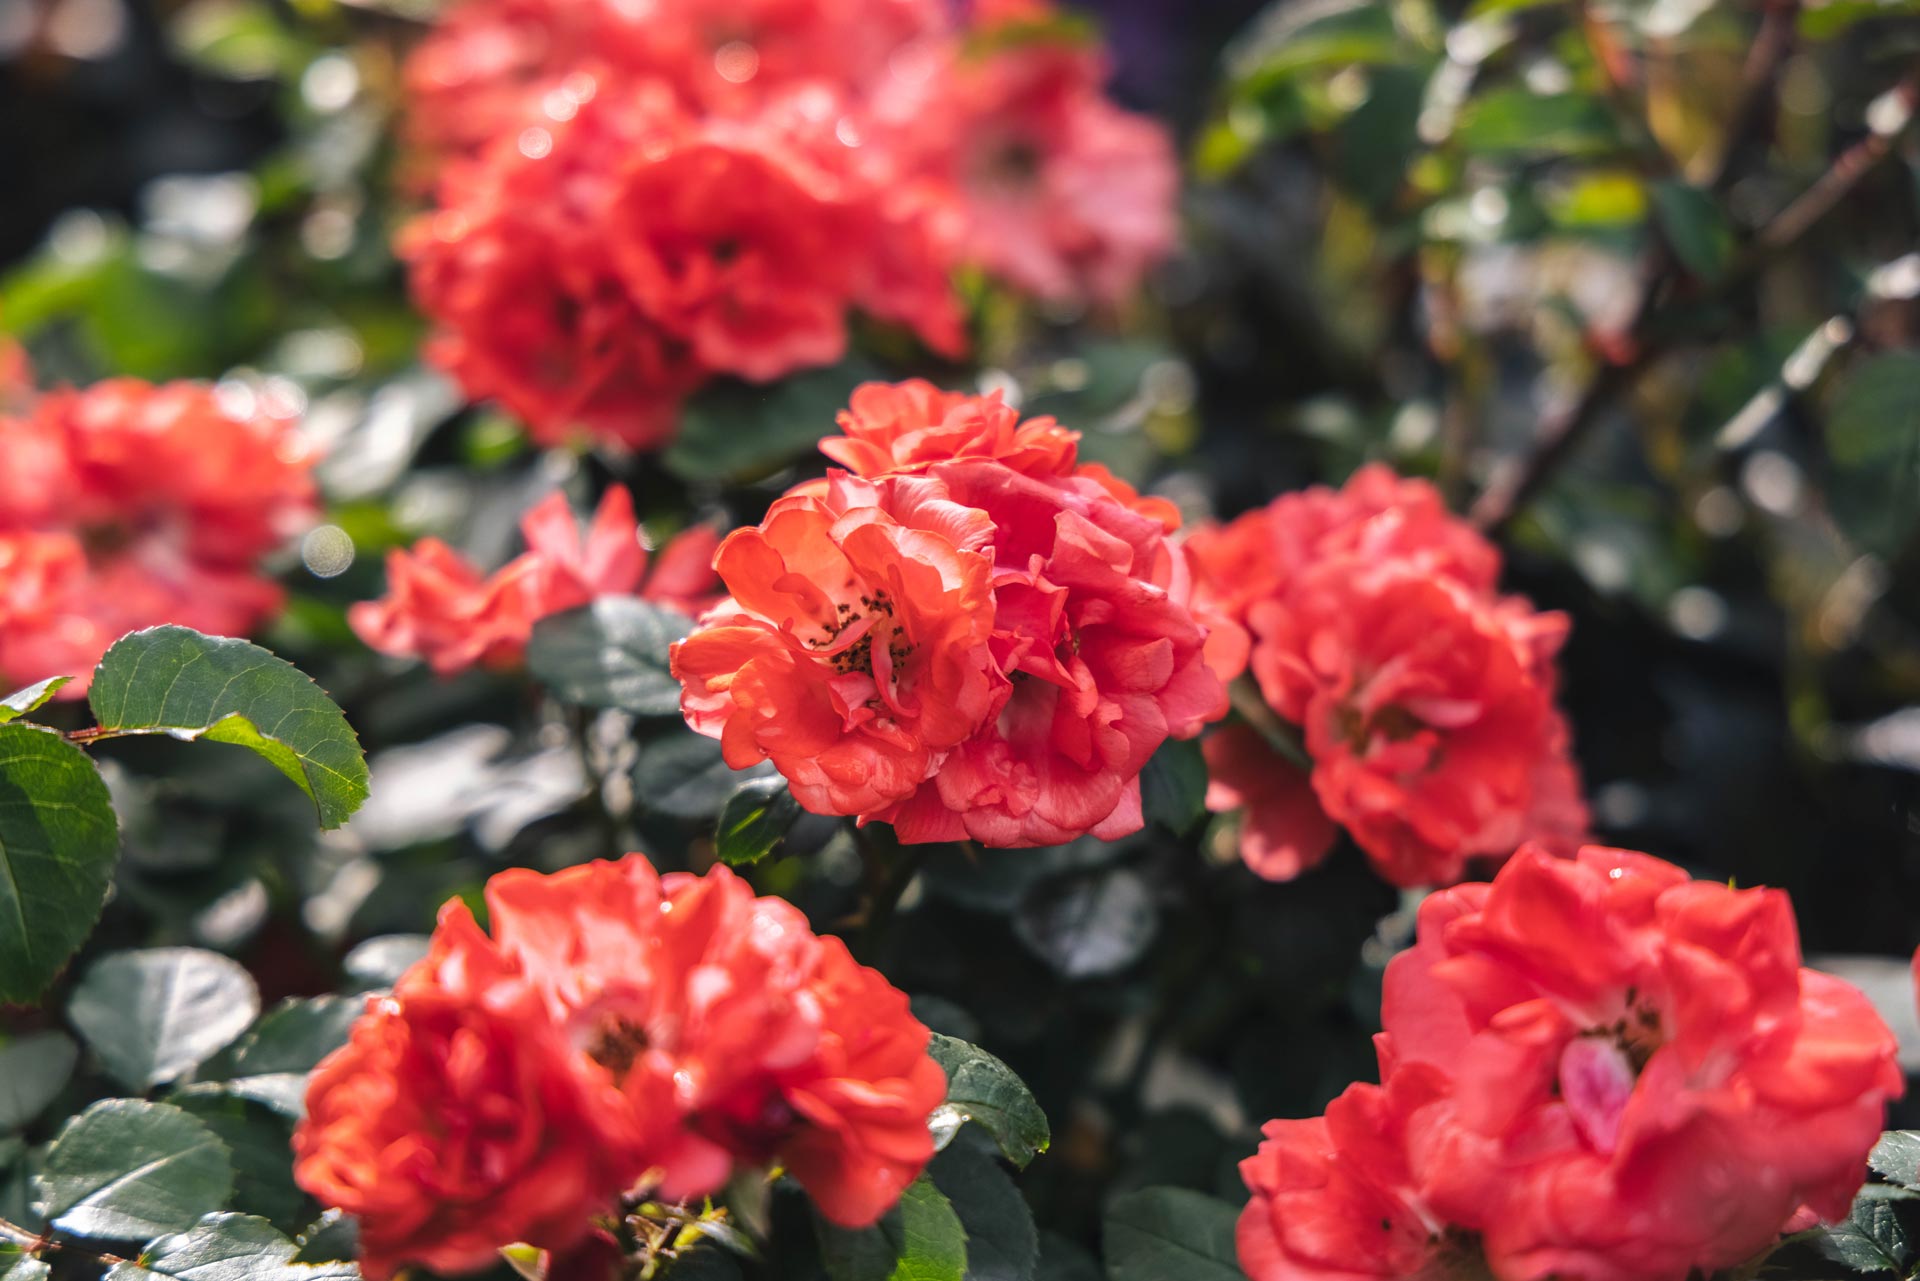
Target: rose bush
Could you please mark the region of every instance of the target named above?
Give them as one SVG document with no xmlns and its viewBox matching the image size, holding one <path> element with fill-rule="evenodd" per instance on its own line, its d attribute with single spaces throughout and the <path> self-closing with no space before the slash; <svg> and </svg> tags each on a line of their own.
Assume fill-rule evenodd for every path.
<svg viewBox="0 0 1920 1281">
<path fill-rule="evenodd" d="M 1914 133 L 1920 15 L 1901 2 L 1611 5 L 1263 0 L 300 0 L 18 0 L 0 13 L 0 734 L 0 1281 L 336 1281 L 518 1276 L 526 1281 L 1305 1281 L 1832 1281 L 1920 1267 L 1920 1146 L 1912 1093 L 1916 640 Z"/>
</svg>

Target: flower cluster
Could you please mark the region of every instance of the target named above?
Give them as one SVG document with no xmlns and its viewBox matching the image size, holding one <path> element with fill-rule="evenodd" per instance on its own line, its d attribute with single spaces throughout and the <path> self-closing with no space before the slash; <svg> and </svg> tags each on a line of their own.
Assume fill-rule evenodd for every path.
<svg viewBox="0 0 1920 1281">
<path fill-rule="evenodd" d="M 1736 1265 L 1770 1245 L 1787 1225 L 1845 1218 L 1882 1123 L 1885 1102 L 1903 1091 L 1894 1038 L 1862 994 L 1836 979 L 1803 967 L 1790 904 L 1782 892 L 1692 881 L 1679 868 L 1642 854 L 1588 846 L 1572 860 L 1525 848 L 1492 881 L 1439 892 L 1422 904 L 1416 945 L 1388 964 L 1379 1050 L 1382 1085 L 1354 1084 L 1319 1118 L 1270 1122 L 1260 1151 L 1241 1166 L 1252 1197 L 1238 1225 L 1239 1258 L 1253 1281 L 1472 1276 L 1478 1263 L 1500 1281 L 1671 1281 Z"/>
<path fill-rule="evenodd" d="M 1251 631 L 1251 670 L 1270 710 L 1300 731 L 1311 772 L 1301 772 L 1252 724 L 1236 724 L 1205 742 L 1211 777 L 1208 805 L 1217 812 L 1242 809 L 1241 856 L 1262 877 L 1287 880 L 1324 857 L 1339 827 L 1347 830 L 1387 879 L 1405 887 L 1458 881 L 1471 857 L 1505 857 L 1525 840 L 1571 852 L 1588 823 L 1564 719 L 1556 707 L 1556 656 L 1568 631 L 1565 617 L 1495 593 L 1501 560 L 1495 547 L 1448 511 L 1433 487 L 1370 464 L 1338 492 L 1317 488 L 1285 496 L 1222 527 L 1195 530 L 1190 541 L 1204 609 Z"/>
<path fill-rule="evenodd" d="M 0 586 L 0 681 L 9 687 L 57 675 L 78 677 L 63 693 L 78 697 L 108 645 L 129 631 L 171 622 L 214 634 L 245 635 L 279 612 L 282 588 L 260 572 L 260 562 L 312 521 L 317 510 L 310 448 L 291 411 L 269 393 L 185 383 L 154 385 L 127 378 L 35 394 L 19 348 L 0 348 Z"/>
<path fill-rule="evenodd" d="M 440 539 L 426 538 L 408 550 L 393 550 L 387 560 L 389 592 L 385 598 L 351 606 L 348 621 L 370 647 L 393 656 L 423 659 L 444 676 L 478 665 L 503 669 L 520 663 L 535 622 L 607 595 L 639 595 L 693 616 L 715 600 L 712 556 L 719 537 L 709 526 L 696 525 L 669 541 L 653 559 L 641 543 L 630 492 L 617 485 L 606 492 L 584 535 L 564 494 L 555 491 L 524 514 L 519 525 L 528 550 L 494 573 L 486 576 Z"/>
<path fill-rule="evenodd" d="M 1225 712 L 1225 687 L 1205 662 L 1206 629 L 1191 611 L 1187 560 L 1168 540 L 1166 504 L 1143 498 L 1101 469 L 1077 466 L 1077 436 L 1045 418 L 1024 422 L 998 398 L 945 394 L 923 383 L 862 387 L 823 450 L 852 469 L 790 491 L 757 527 L 736 531 L 722 544 L 715 564 L 730 593 L 672 655 L 689 724 L 719 741 L 735 769 L 771 759 L 807 810 L 892 823 L 904 842 L 974 839 L 999 847 L 1051 845 L 1089 833 L 1112 840 L 1142 827 L 1140 770 L 1168 737 L 1188 738 Z"/>
<path fill-rule="evenodd" d="M 943 0 L 653 0 L 461 0 L 407 63 L 411 132 L 432 161 L 435 206 L 401 234 L 417 301 L 437 326 L 430 352 L 476 398 L 497 398 L 547 444 L 583 437 L 626 448 L 652 448 L 673 434 L 680 401 L 713 374 L 765 381 L 841 358 L 853 310 L 908 328 L 933 350 L 955 356 L 967 343 L 951 274 L 971 262 L 1050 299 L 1119 299 L 1173 243 L 1174 159 L 1160 127 L 1122 112 L 1105 99 L 1099 51 L 1054 30 L 1044 11 L 1003 13 L 988 5 L 971 25 L 956 26 Z"/>
<path fill-rule="evenodd" d="M 487 885 L 490 937 L 457 899 L 443 908 L 428 956 L 403 977 L 390 997 L 373 998 L 345 1045 L 316 1069 L 294 1145 L 296 1178 L 313 1196 L 358 1218 L 364 1272 L 378 1281 L 413 1263 L 444 1274 L 480 1270 L 510 1243 L 563 1252 L 581 1244 L 628 1197 L 695 1198 L 719 1191 L 736 1169 L 779 1165 L 796 1178 L 831 1222 L 864 1227 L 886 1213 L 933 1155 L 928 1116 L 946 1097 L 946 1075 L 928 1053 L 929 1031 L 909 1014 L 907 998 L 779 898 L 759 898 L 728 870 L 661 876 L 638 854 L 549 874 L 506 871 Z"/>
</svg>

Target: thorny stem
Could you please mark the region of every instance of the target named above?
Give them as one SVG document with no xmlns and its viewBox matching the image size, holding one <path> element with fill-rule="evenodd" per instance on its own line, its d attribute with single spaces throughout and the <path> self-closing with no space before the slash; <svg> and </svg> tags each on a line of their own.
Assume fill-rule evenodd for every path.
<svg viewBox="0 0 1920 1281">
<path fill-rule="evenodd" d="M 1664 350 L 1648 339 L 1660 317 L 1660 302 L 1674 275 L 1669 249 L 1662 245 L 1650 258 L 1636 313 L 1621 337 L 1594 345 L 1611 349 L 1608 357 L 1577 398 L 1543 421 L 1528 455 L 1506 459 L 1470 510 L 1469 517 L 1482 531 L 1497 533 L 1518 513 L 1589 433 L 1613 403 Z M 1873 131 L 1843 152 L 1805 192 L 1763 226 L 1711 293 L 1722 297 L 1751 278 L 1813 228 L 1845 198 L 1906 132 L 1920 98 L 1920 72 L 1917 68 L 1891 92 L 1899 113 L 1894 121 Z M 1784 56 L 1786 45 L 1781 43 L 1775 56 Z"/>
<path fill-rule="evenodd" d="M 24 1253 L 36 1257 L 47 1251 L 75 1254 L 110 1266 L 128 1262 L 124 1257 L 88 1250 L 72 1244 L 54 1239 L 50 1233 L 36 1233 L 0 1217 L 0 1237 L 18 1245 Z"/>
</svg>

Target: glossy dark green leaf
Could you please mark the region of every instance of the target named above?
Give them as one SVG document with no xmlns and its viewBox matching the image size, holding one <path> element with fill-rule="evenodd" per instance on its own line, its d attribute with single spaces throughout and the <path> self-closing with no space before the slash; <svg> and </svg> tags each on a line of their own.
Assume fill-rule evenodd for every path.
<svg viewBox="0 0 1920 1281">
<path fill-rule="evenodd" d="M 214 1088 L 195 1087 L 173 1096 L 173 1101 L 214 1133 L 227 1151 L 234 1174 L 235 1191 L 225 1208 L 266 1219 L 283 1233 L 296 1233 L 321 1213 L 322 1208 L 293 1181 L 289 1151 L 293 1128 L 302 1109 L 249 1099 Z M 275 1078 L 255 1077 L 246 1080 L 257 1082 Z"/>
<path fill-rule="evenodd" d="M 266 1220 L 239 1213 L 212 1214 L 188 1231 L 150 1241 L 136 1259 L 116 1265 L 106 1273 L 107 1281 L 148 1281 L 152 1278 L 172 1278 L 176 1281 L 322 1281 L 326 1278 L 357 1278 L 358 1270 L 350 1262 L 317 1266 L 295 1263 L 296 1245 Z"/>
<path fill-rule="evenodd" d="M 358 997 L 326 996 L 284 1001 L 264 1014 L 233 1049 L 229 1075 L 234 1078 L 283 1073 L 307 1073 L 325 1057 L 345 1043 L 351 1028 L 365 1010 L 365 1000 Z"/>
<path fill-rule="evenodd" d="M 819 1231 L 822 1260 L 832 1281 L 965 1281 L 967 1250 L 965 1229 L 947 1198 L 924 1175 L 906 1189 L 899 1204 L 872 1228 L 853 1230 L 822 1223 Z"/>
<path fill-rule="evenodd" d="M 165 626 L 134 633 L 117 642 L 100 662 L 88 698 L 102 729 L 122 733 L 164 733 L 188 741 L 201 739 L 244 746 L 264 757 L 314 799 L 323 828 L 339 827 L 367 797 L 368 772 L 358 739 L 337 706 L 302 672 L 265 650 L 241 640 L 211 637 L 181 627 Z"/>
<path fill-rule="evenodd" d="M 936 1187 L 947 1197 L 966 1233 L 966 1281 L 1032 1281 L 1038 1258 L 1038 1237 L 1030 1208 L 1011 1178 L 991 1155 L 965 1146 L 952 1146 L 936 1156 L 928 1171 Z"/>
<path fill-rule="evenodd" d="M 1147 821 L 1159 823 L 1177 836 L 1189 831 L 1204 816 L 1208 776 L 1207 766 L 1198 741 L 1167 740 L 1149 760 L 1141 775 L 1143 815 Z"/>
<path fill-rule="evenodd" d="M 1038 888 L 1025 902 L 1015 920 L 1016 934 L 1032 951 L 1067 978 L 1090 978 L 1116 973 L 1142 958 L 1158 931 L 1159 911 L 1141 874 L 1127 868 L 1104 868 L 1084 875 L 1063 877 Z"/>
<path fill-rule="evenodd" d="M 767 856 L 781 843 L 802 811 L 783 778 L 776 776 L 749 780 L 729 797 L 722 808 L 716 829 L 716 848 L 721 861 L 734 866 L 751 864 Z"/>
<path fill-rule="evenodd" d="M 1199 1193 L 1178 1188 L 1147 1188 L 1116 1198 L 1105 1213 L 1104 1243 L 1109 1281 L 1242 1281 L 1235 1245 L 1236 1207 Z"/>
<path fill-rule="evenodd" d="M 1048 1120 L 1026 1085 L 1003 1061 L 979 1047 L 952 1037 L 934 1034 L 928 1051 L 948 1075 L 948 1098 L 932 1118 L 937 1132 L 971 1120 L 988 1133 L 1010 1161 L 1023 1168 L 1036 1154 L 1047 1151 L 1051 1138 Z"/>
<path fill-rule="evenodd" d="M 17 722 L 0 726 L 0 1003 L 26 1003 L 38 996 L 83 942 L 100 915 L 119 848 L 117 824 L 107 789 L 88 756 L 53 732 Z"/>
<path fill-rule="evenodd" d="M 588 606 L 539 621 L 527 651 L 530 672 L 564 702 L 587 707 L 612 708 L 643 716 L 673 716 L 679 714 L 681 687 L 670 671 L 669 646 L 688 635 L 692 623 L 676 612 L 634 597 L 602 597 Z"/>
<path fill-rule="evenodd" d="M 1811 1239 L 1821 1256 L 1859 1272 L 1904 1272 L 1904 1266 L 1913 1256 L 1913 1246 L 1892 1202 L 1870 1195 L 1870 1188 L 1857 1199 L 1848 1219 L 1825 1229 Z"/>
<path fill-rule="evenodd" d="M 772 767 L 763 765 L 751 771 L 736 771 L 726 764 L 718 742 L 688 730 L 668 734 L 644 745 L 633 773 L 636 805 L 651 812 L 686 819 L 708 819 L 717 816 L 730 797 L 750 778 L 770 776 Z"/>
<path fill-rule="evenodd" d="M 424 935 L 400 934 L 371 938 L 355 947 L 343 961 L 343 970 L 350 981 L 362 990 L 384 989 L 393 987 L 405 971 L 426 955 L 430 940 Z"/>
<path fill-rule="evenodd" d="M 143 1241 L 162 1234 L 188 1230 L 204 1216 L 222 1208 L 233 1189 L 233 1170 L 227 1151 L 213 1131 L 179 1107 L 130 1099 L 100 1101 L 68 1122 L 57 1137 L 35 1182 L 40 1212 L 57 1228 L 80 1236 Z"/>
<path fill-rule="evenodd" d="M 0 723 L 6 723 L 33 712 L 46 704 L 65 686 L 71 682 L 72 676 L 51 677 L 16 691 L 0 699 Z"/>
<path fill-rule="evenodd" d="M 1910 1188 L 1920 1186 L 1920 1131 L 1891 1131 L 1882 1135 L 1869 1155 L 1869 1165 L 1874 1171 L 1895 1184 Z"/>
<path fill-rule="evenodd" d="M 686 481 L 713 481 L 760 475 L 812 454 L 820 438 L 834 433 L 836 414 L 847 406 L 853 389 L 878 373 L 863 361 L 851 360 L 838 366 L 798 373 L 767 385 L 733 381 L 714 383 L 688 401 L 674 442 L 663 457 L 668 469 Z"/>
<path fill-rule="evenodd" d="M 80 1052 L 72 1039 L 59 1032 L 38 1032 L 23 1035 L 0 1046 L 0 1131 L 15 1129 L 38 1117 L 70 1081 Z"/>
<path fill-rule="evenodd" d="M 217 953 L 187 948 L 159 948 L 115 953 L 102 958 L 89 969 L 68 1003 L 68 1018 L 111 1075 L 136 1093 L 179 1078 L 237 1039 L 259 1014 L 259 998 L 254 982 L 244 967 Z"/>
</svg>

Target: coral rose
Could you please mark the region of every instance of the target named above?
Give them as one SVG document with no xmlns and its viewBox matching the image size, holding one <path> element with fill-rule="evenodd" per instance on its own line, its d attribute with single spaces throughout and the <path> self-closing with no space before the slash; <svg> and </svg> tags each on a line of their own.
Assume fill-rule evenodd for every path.
<svg viewBox="0 0 1920 1281">
<path fill-rule="evenodd" d="M 803 83 L 824 83 L 854 93 L 886 76 L 889 58 L 903 48 L 944 28 L 946 17 L 938 0 L 731 0 L 661 0 L 643 7 L 612 0 L 462 0 L 449 6 L 409 57 L 403 72 L 407 101 L 406 133 L 427 160 L 441 162 L 477 153 L 488 141 L 561 118 L 605 89 L 657 77 L 689 109 L 735 116 L 751 112 L 772 93 Z"/>
<path fill-rule="evenodd" d="M 1450 883 L 1459 878 L 1469 857 L 1506 855 L 1528 836 L 1543 799 L 1541 781 L 1565 783 L 1566 732 L 1537 661 L 1547 628 L 1564 635 L 1563 617 L 1526 615 L 1543 624 L 1517 640 L 1515 616 L 1409 561 L 1391 561 L 1370 572 L 1337 560 L 1308 574 L 1283 602 L 1264 600 L 1249 610 L 1256 637 L 1252 665 L 1266 699 L 1283 718 L 1304 728 L 1314 791 L 1327 815 L 1349 831 L 1387 879 L 1404 886 Z M 1563 786 L 1552 797 L 1565 804 Z"/>
<path fill-rule="evenodd" d="M 489 883 L 488 902 L 498 948 L 544 994 L 553 1019 L 619 1082 L 641 1123 L 671 1120 L 643 1138 L 642 1161 L 669 1199 L 703 1196 L 724 1184 L 734 1165 L 786 1164 L 830 1220 L 851 1226 L 870 1224 L 891 1208 L 933 1154 L 927 1118 L 946 1096 L 945 1074 L 926 1052 L 931 1034 L 908 1013 L 906 998 L 877 973 L 854 963 L 838 940 L 817 938 L 798 911 L 780 899 L 760 897 L 726 869 L 661 877 L 635 855 L 543 876 L 522 870 L 504 873 Z"/>
<path fill-rule="evenodd" d="M 582 606 L 601 596 L 637 594 L 692 615 L 713 601 L 715 581 L 710 565 L 717 536 L 708 526 L 695 526 L 669 542 L 652 562 L 640 539 L 629 491 L 616 485 L 605 494 L 584 536 L 563 493 L 553 493 L 525 513 L 519 525 L 529 550 L 489 576 L 443 542 L 432 537 L 388 555 L 388 595 L 380 600 L 354 604 L 347 615 L 355 631 L 371 648 L 398 657 L 421 658 L 444 676 L 478 665 L 502 669 L 520 663 L 534 623 L 543 617 Z"/>
<path fill-rule="evenodd" d="M 975 28 L 903 59 L 908 72 L 885 83 L 875 110 L 889 144 L 909 157 L 907 164 L 938 174 L 956 190 L 965 218 L 964 258 L 1026 293 L 1060 303 L 1117 303 L 1137 289 L 1145 273 L 1169 255 L 1177 241 L 1178 162 L 1164 126 L 1116 107 L 1101 90 L 1108 68 L 1098 48 L 1051 26 L 1053 7 L 1029 4 L 1019 12 L 985 12 Z"/>
<path fill-rule="evenodd" d="M 1491 593 L 1500 574 L 1500 552 L 1468 523 L 1448 512 L 1437 488 L 1422 479 L 1398 477 L 1387 465 L 1375 463 L 1360 467 L 1339 491 L 1317 486 L 1285 495 L 1224 525 L 1197 526 L 1186 541 L 1196 563 L 1196 593 L 1205 604 L 1244 624 L 1250 607 L 1263 599 L 1284 600 L 1299 576 L 1330 561 L 1343 560 L 1366 568 L 1390 560 L 1415 559 L 1427 573 L 1454 581 L 1476 593 Z"/>
<path fill-rule="evenodd" d="M 973 459 L 994 460 L 1024 474 L 1050 476 L 1070 474 L 1076 462 L 1078 433 L 1064 429 L 1050 416 L 1021 421 L 1019 414 L 996 393 L 984 396 L 944 391 L 921 379 L 894 384 L 866 383 L 857 388 L 837 420 L 843 436 L 823 438 L 820 451 L 856 475 L 871 478 L 891 472 L 921 470 L 936 463 Z"/>
<path fill-rule="evenodd" d="M 681 402 L 707 375 L 679 336 L 657 326 L 622 281 L 604 218 L 629 158 L 680 135 L 690 124 L 660 85 L 642 84 L 595 94 L 557 119 L 542 117 L 527 140 L 518 131 L 497 139 L 472 163 L 451 169 L 441 178 L 439 210 L 410 221 L 397 240 L 416 303 L 434 325 L 427 352 L 473 399 L 494 399 L 521 420 L 538 443 L 563 446 L 585 439 L 627 449 L 654 448 L 673 434 Z"/>
<path fill-rule="evenodd" d="M 1238 850 L 1248 867 L 1266 880 L 1289 880 L 1324 860 L 1339 832 L 1313 792 L 1309 775 L 1273 748 L 1255 727 L 1235 723 L 1210 734 L 1202 744 L 1209 774 L 1205 806 L 1215 813 L 1242 811 Z"/>
<path fill-rule="evenodd" d="M 955 747 L 977 732 L 1007 693 L 989 644 L 994 628 L 991 546 L 996 532 L 988 515 L 954 501 L 941 481 L 904 475 L 872 483 L 837 472 L 824 486 L 777 501 L 759 527 L 736 531 L 722 544 L 715 564 L 733 595 L 704 617 L 700 629 L 673 648 L 673 673 L 684 683 L 683 710 L 694 729 L 721 740 L 728 763 L 739 769 L 771 759 L 804 807 L 821 814 L 864 815 L 911 795 Z"/>
<path fill-rule="evenodd" d="M 478 1271 L 497 1263 L 499 1247 L 518 1242 L 562 1250 L 586 1237 L 592 1214 L 611 1210 L 630 1172 L 621 1164 L 629 1155 L 604 1142 L 598 1118 L 625 1106 L 608 1079 L 560 1035 L 533 989 L 504 978 L 475 996 L 416 981 L 400 996 L 373 999 L 347 1043 L 318 1066 L 309 1085 L 306 1116 L 293 1137 L 295 1178 L 320 1203 L 344 1210 L 358 1220 L 362 1270 L 376 1281 L 416 1264 L 444 1274 Z"/>
<path fill-rule="evenodd" d="M 1169 737 L 1190 737 L 1226 711 L 1224 687 L 1203 660 L 1206 631 L 1191 612 L 1187 560 L 1167 541 L 1163 524 L 1118 501 L 1099 481 L 1086 477 L 1034 478 L 989 461 L 940 464 L 929 472 L 958 504 L 977 509 L 991 523 L 994 564 L 994 657 L 1013 685 L 997 718 L 959 746 L 911 799 L 870 817 L 891 822 L 905 842 L 972 839 L 1003 847 L 1059 844 L 1088 833 L 1110 840 L 1140 830 L 1140 769 Z"/>
<path fill-rule="evenodd" d="M 153 384 L 117 378 L 82 389 L 48 392 L 18 418 L 0 418 L 0 452 L 9 464 L 0 480 L 0 536 L 38 543 L 31 559 L 38 624 L 8 636 L 0 677 L 18 684 L 56 675 L 76 676 L 63 696 L 83 695 L 91 670 L 114 640 L 133 630 L 170 622 L 225 636 L 248 634 L 278 611 L 284 595 L 258 564 L 313 520 L 316 510 L 311 451 L 290 413 L 270 395 L 240 389 L 230 394 L 196 383 Z M 83 574 L 75 573 L 74 545 L 83 552 Z"/>
<path fill-rule="evenodd" d="M 1448 1266 L 1464 1254 L 1461 1241 L 1450 1239 L 1445 1224 L 1428 1209 L 1407 1166 L 1403 1134 L 1405 1114 L 1421 1099 L 1417 1074 L 1409 1072 L 1393 1083 L 1394 1097 L 1377 1085 L 1354 1084 L 1329 1104 L 1323 1117 L 1268 1122 L 1258 1152 L 1239 1164 L 1251 1196 L 1236 1225 L 1237 1259 L 1251 1281 L 1438 1281 L 1448 1275 L 1468 1276 Z"/>
<path fill-rule="evenodd" d="M 1767 1246 L 1802 1206 L 1826 1221 L 1845 1217 L 1882 1124 L 1885 1103 L 1904 1088 L 1892 1034 L 1859 991 L 1803 967 L 1790 905 L 1782 892 L 1690 880 L 1681 869 L 1645 855 L 1589 846 L 1572 860 L 1525 848 L 1487 885 L 1464 886 L 1432 896 L 1422 905 L 1416 945 L 1391 961 L 1386 974 L 1381 1058 L 1390 1092 L 1397 1073 L 1417 1073 L 1426 1097 L 1402 1112 L 1409 1169 L 1435 1215 L 1481 1235 L 1490 1267 L 1500 1281 L 1674 1281 L 1738 1264 Z"/>
</svg>

